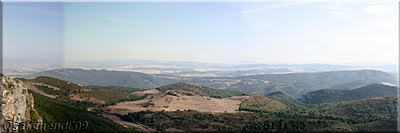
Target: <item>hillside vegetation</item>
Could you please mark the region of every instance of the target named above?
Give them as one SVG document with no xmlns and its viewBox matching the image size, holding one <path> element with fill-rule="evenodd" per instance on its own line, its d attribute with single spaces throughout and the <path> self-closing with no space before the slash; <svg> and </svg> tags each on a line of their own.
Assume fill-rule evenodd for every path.
<svg viewBox="0 0 400 133">
<path fill-rule="evenodd" d="M 107 87 L 97 86 L 87 86 L 86 88 L 90 89 L 92 91 L 85 91 L 74 93 L 77 94 L 78 94 L 83 97 L 89 98 L 93 98 L 100 101 L 102 101 L 105 103 L 101 106 L 114 105 L 120 102 L 130 101 L 134 101 L 139 100 L 144 98 L 144 97 L 131 94 L 133 93 L 142 90 L 140 89 L 124 87 L 112 86 Z"/>
<path fill-rule="evenodd" d="M 306 108 L 306 106 L 300 101 L 294 99 L 282 92 L 276 92 L 269 94 L 267 97 L 274 100 L 278 101 L 286 105 L 288 111 L 304 111 Z"/>
<path fill-rule="evenodd" d="M 224 98 L 233 96 L 237 96 L 244 95 L 244 93 L 242 93 L 235 91 L 219 89 L 215 89 L 201 86 L 196 86 L 184 83 L 175 83 L 177 84 L 172 84 L 155 88 L 158 90 L 162 92 L 173 91 L 180 91 L 189 95 L 195 95 L 208 96 L 216 98 Z"/>
<path fill-rule="evenodd" d="M 38 111 L 37 112 L 43 120 L 45 122 L 51 122 L 82 121 L 80 122 L 88 121 L 88 128 L 82 131 L 89 132 L 96 132 L 125 131 L 135 131 L 130 128 L 126 128 L 108 119 L 91 112 L 88 112 L 66 102 L 61 101 L 49 98 L 34 92 L 30 91 L 33 95 L 35 99 L 35 104 L 34 108 Z"/>
<path fill-rule="evenodd" d="M 53 77 L 64 80 L 85 85 L 111 86 L 120 86 L 140 88 L 150 88 L 169 84 L 174 82 L 174 80 L 163 78 L 158 77 L 154 75 L 147 74 L 135 72 L 112 71 L 104 70 L 89 70 L 70 68 L 68 69 L 57 69 L 45 71 L 40 72 L 31 76 L 31 77 L 46 76 Z"/>
<path fill-rule="evenodd" d="M 391 122 L 396 121 L 397 117 L 397 100 L 396 95 L 392 97 L 387 97 L 371 98 L 348 101 L 335 103 L 312 105 L 308 110 L 309 114 L 316 116 L 324 115 L 329 116 L 328 118 L 345 122 L 363 131 L 367 130 L 372 131 L 393 131 L 397 129 L 397 125 L 394 123 L 388 123 L 386 122 Z M 376 126 L 383 124 L 381 123 L 387 123 L 386 125 L 381 127 Z M 361 128 L 366 126 L 366 125 L 371 126 L 368 128 Z M 372 127 L 378 127 L 376 128 L 370 128 Z"/>
<path fill-rule="evenodd" d="M 119 116 L 126 121 L 140 123 L 163 132 L 172 131 L 177 132 L 177 131 L 200 132 L 287 132 L 316 131 L 320 128 L 329 128 L 330 126 L 341 122 L 335 121 L 318 120 L 314 121 L 306 121 L 303 119 L 294 119 L 289 116 L 284 114 L 272 113 L 222 113 L 214 114 L 191 111 L 163 112 L 142 111 Z M 348 129 L 343 131 L 349 131 Z"/>
<path fill-rule="evenodd" d="M 83 104 L 88 105 L 83 108 L 87 108 L 97 106 L 102 106 L 113 105 L 120 102 L 128 101 L 132 101 L 139 100 L 145 98 L 142 96 L 138 96 L 131 94 L 142 89 L 135 88 L 116 86 L 81 86 L 74 83 L 62 80 L 56 78 L 48 77 L 41 76 L 34 79 L 22 79 L 27 82 L 34 85 L 29 87 L 34 87 L 43 92 L 47 94 L 55 96 L 57 100 L 59 100 L 71 103 Z"/>
<path fill-rule="evenodd" d="M 44 76 L 40 76 L 33 79 L 23 79 L 21 80 L 28 81 L 38 83 L 42 83 L 44 84 L 53 86 L 64 90 L 67 91 L 82 90 L 83 88 L 82 86 L 74 83 L 63 80 L 58 79 L 56 78 Z"/>
<path fill-rule="evenodd" d="M 268 81 L 270 83 L 262 87 L 254 86 L 255 88 L 259 88 L 264 89 L 263 93 L 267 94 L 272 93 L 278 91 L 284 92 L 289 95 L 293 97 L 299 97 L 303 94 L 305 94 L 312 91 L 329 88 L 334 89 L 340 89 L 347 90 L 361 87 L 367 85 L 377 83 L 387 82 L 395 84 L 397 79 L 392 75 L 384 72 L 373 70 L 351 70 L 347 71 L 335 71 L 329 72 L 307 73 L 301 73 L 279 74 L 269 74 L 240 77 L 240 79 L 254 79 Z M 238 88 L 243 88 L 241 87 L 235 87 Z"/>
<path fill-rule="evenodd" d="M 398 92 L 397 93 L 398 89 L 397 87 L 380 84 L 371 84 L 373 85 L 368 85 L 363 87 L 351 90 L 342 90 L 324 89 L 311 92 L 310 92 L 303 96 L 300 100 L 305 103 L 312 104 L 327 103 L 332 102 L 347 101 L 359 99 L 375 97 L 396 96 Z"/>
<path fill-rule="evenodd" d="M 246 100 L 244 100 L 240 105 L 240 110 L 244 111 L 259 112 L 272 112 L 279 111 L 283 110 L 287 108 L 286 105 L 276 100 L 271 99 L 271 98 L 260 96 L 255 96 L 250 99 Z"/>
<path fill-rule="evenodd" d="M 396 122 L 397 115 L 396 104 L 397 106 L 396 97 L 387 97 L 383 98 L 372 98 L 335 103 L 314 105 L 309 107 L 304 111 L 269 111 L 270 109 L 258 108 L 265 111 L 257 111 L 257 113 L 211 113 L 192 111 L 155 112 L 145 111 L 130 113 L 123 115 L 119 115 L 123 120 L 143 124 L 159 131 L 173 131 L 224 132 L 234 131 L 247 132 L 272 132 L 276 131 L 287 132 L 328 132 L 383 131 L 396 131 L 397 127 Z M 264 98 L 259 97 L 258 101 L 265 101 Z"/>
</svg>

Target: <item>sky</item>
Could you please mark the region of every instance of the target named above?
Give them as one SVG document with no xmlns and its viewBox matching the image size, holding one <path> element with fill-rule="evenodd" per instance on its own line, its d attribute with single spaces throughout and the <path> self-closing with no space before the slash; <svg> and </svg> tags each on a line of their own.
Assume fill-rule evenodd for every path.
<svg viewBox="0 0 400 133">
<path fill-rule="evenodd" d="M 29 62 L 33 63 L 37 62 L 50 63 L 64 63 L 64 35 L 63 28 L 64 30 L 63 19 L 63 5 L 59 3 L 20 3 L 3 3 L 3 50 L 4 62 L 5 64 L 10 63 Z"/>
<path fill-rule="evenodd" d="M 5 3 L 3 7 L 4 31 L 4 55 L 7 60 L 27 59 L 43 61 L 58 61 L 66 64 L 76 62 L 133 59 L 180 61 L 194 61 L 222 63 L 240 63 L 244 62 L 259 63 L 276 63 L 299 64 L 315 63 L 338 64 L 398 64 L 398 1 L 301 1 L 235 2 L 186 2 L 182 3 L 164 2 L 153 2 L 145 3 L 141 2 L 115 3 L 110 2 L 102 3 L 89 2 L 59 3 L 23 3 Z"/>
</svg>

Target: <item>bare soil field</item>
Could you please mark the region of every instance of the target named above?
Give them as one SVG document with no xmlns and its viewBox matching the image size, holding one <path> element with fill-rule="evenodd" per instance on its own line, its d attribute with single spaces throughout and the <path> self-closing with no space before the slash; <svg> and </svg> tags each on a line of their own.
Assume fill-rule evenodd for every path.
<svg viewBox="0 0 400 133">
<path fill-rule="evenodd" d="M 177 96 L 162 94 L 157 94 L 146 97 L 148 98 L 142 100 L 136 101 L 119 103 L 116 105 L 114 105 L 103 108 L 111 113 L 126 114 L 130 112 L 136 112 L 149 110 L 152 111 L 175 111 L 194 110 L 202 112 L 230 112 L 228 113 L 238 112 L 239 106 L 242 100 L 249 99 L 249 96 L 238 96 L 220 99 L 202 96 L 194 95 L 196 96 Z"/>
</svg>

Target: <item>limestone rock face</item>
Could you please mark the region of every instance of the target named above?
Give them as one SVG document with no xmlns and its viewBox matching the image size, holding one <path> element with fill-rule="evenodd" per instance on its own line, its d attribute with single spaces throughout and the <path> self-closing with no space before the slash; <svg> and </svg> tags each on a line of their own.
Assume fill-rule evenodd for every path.
<svg viewBox="0 0 400 133">
<path fill-rule="evenodd" d="M 28 92 L 27 88 L 22 81 L 16 79 L 12 79 L 5 76 L 1 76 L 0 100 L 1 101 L 0 110 L 0 117 L 1 119 L 0 124 L 2 124 L 6 121 L 21 122 L 23 122 L 30 119 L 30 110 L 33 109 L 33 98 Z"/>
</svg>

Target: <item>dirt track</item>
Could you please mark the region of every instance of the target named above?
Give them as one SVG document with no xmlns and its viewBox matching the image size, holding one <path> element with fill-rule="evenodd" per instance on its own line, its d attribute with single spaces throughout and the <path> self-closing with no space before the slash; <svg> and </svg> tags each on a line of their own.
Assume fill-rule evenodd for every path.
<svg viewBox="0 0 400 133">
<path fill-rule="evenodd" d="M 59 97 L 56 95 L 52 95 L 48 94 L 41 90 L 37 89 L 38 88 L 34 85 L 36 84 L 30 83 L 26 83 L 28 89 L 32 91 L 40 94 L 53 99 Z"/>
</svg>

